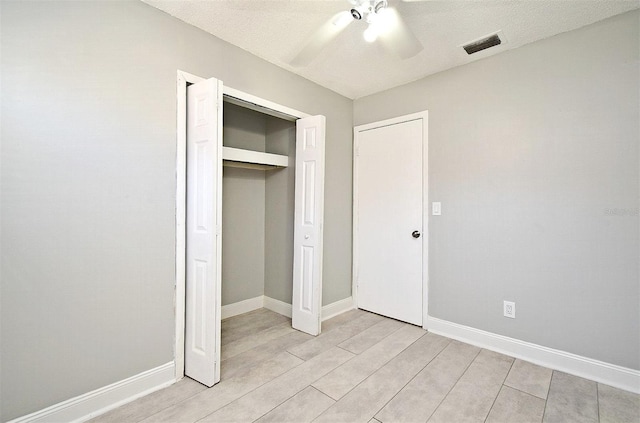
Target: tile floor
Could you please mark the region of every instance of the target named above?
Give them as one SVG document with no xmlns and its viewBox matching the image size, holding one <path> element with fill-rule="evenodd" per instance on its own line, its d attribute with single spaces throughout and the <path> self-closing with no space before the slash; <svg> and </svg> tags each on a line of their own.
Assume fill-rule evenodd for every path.
<svg viewBox="0 0 640 423">
<path fill-rule="evenodd" d="M 132 422 L 388 422 L 640 422 L 640 396 L 598 383 L 556 371 L 426 332 L 420 328 L 360 310 L 353 310 L 324 322 L 322 335 L 314 337 L 292 330 L 289 319 L 264 308 L 222 321 L 222 343 L 221 382 L 209 389 L 189 378 L 93 419 L 93 423 Z"/>
</svg>

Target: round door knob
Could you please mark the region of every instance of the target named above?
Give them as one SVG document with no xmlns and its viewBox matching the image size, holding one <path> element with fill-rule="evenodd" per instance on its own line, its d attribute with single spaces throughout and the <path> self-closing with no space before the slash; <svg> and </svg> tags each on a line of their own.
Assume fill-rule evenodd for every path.
<svg viewBox="0 0 640 423">
<path fill-rule="evenodd" d="M 309 239 L 310 237 L 310 235 L 305 235 L 304 237 L 305 239 Z"/>
<path fill-rule="evenodd" d="M 413 231 L 412 233 L 412 237 L 417 238 L 419 238 L 421 234 L 420 233 L 420 232 L 416 230 L 417 231 Z"/>
</svg>

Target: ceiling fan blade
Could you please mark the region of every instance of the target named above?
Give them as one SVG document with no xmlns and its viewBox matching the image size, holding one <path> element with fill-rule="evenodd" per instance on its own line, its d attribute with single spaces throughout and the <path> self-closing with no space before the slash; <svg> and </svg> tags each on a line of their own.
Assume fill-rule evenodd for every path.
<svg viewBox="0 0 640 423">
<path fill-rule="evenodd" d="M 349 11 L 344 11 L 335 15 L 315 31 L 302 49 L 289 63 L 295 67 L 303 67 L 309 64 L 326 46 L 333 39 L 349 25 L 353 20 Z"/>
<path fill-rule="evenodd" d="M 381 44 L 388 50 L 396 54 L 402 59 L 407 59 L 414 56 L 423 50 L 423 46 L 413 32 L 407 25 L 395 8 L 387 7 L 381 13 L 381 18 L 379 34 L 378 36 Z"/>
</svg>

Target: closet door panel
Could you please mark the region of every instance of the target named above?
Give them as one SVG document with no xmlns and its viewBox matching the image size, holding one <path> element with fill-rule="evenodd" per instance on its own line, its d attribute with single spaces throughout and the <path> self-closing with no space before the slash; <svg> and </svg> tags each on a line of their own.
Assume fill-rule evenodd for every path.
<svg viewBox="0 0 640 423">
<path fill-rule="evenodd" d="M 219 106 L 221 99 L 221 83 L 214 78 L 191 85 L 187 89 L 187 159 L 186 252 L 185 357 L 185 375 L 190 377 L 210 387 L 219 381 L 220 343 L 220 218 L 221 172 L 221 110 Z"/>
<path fill-rule="evenodd" d="M 294 328 L 313 335 L 320 334 L 322 283 L 322 238 L 324 187 L 325 116 L 314 116 L 300 119 L 296 123 L 296 172 L 295 181 L 294 250 L 292 324 Z"/>
</svg>

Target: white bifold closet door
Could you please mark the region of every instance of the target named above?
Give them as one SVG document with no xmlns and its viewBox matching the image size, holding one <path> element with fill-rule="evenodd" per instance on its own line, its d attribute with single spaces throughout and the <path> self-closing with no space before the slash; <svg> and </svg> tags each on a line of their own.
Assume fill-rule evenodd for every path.
<svg viewBox="0 0 640 423">
<path fill-rule="evenodd" d="M 187 177 L 186 235 L 185 375 L 211 387 L 220 380 L 221 246 L 221 214 L 222 168 L 221 152 L 222 146 L 222 83 L 213 78 L 190 85 L 187 89 Z"/>
<path fill-rule="evenodd" d="M 321 330 L 323 227 L 325 121 L 325 116 L 313 116 L 296 120 L 296 157 L 294 231 L 294 259 L 292 313 L 292 324 L 294 328 L 313 335 L 318 335 Z"/>
</svg>

